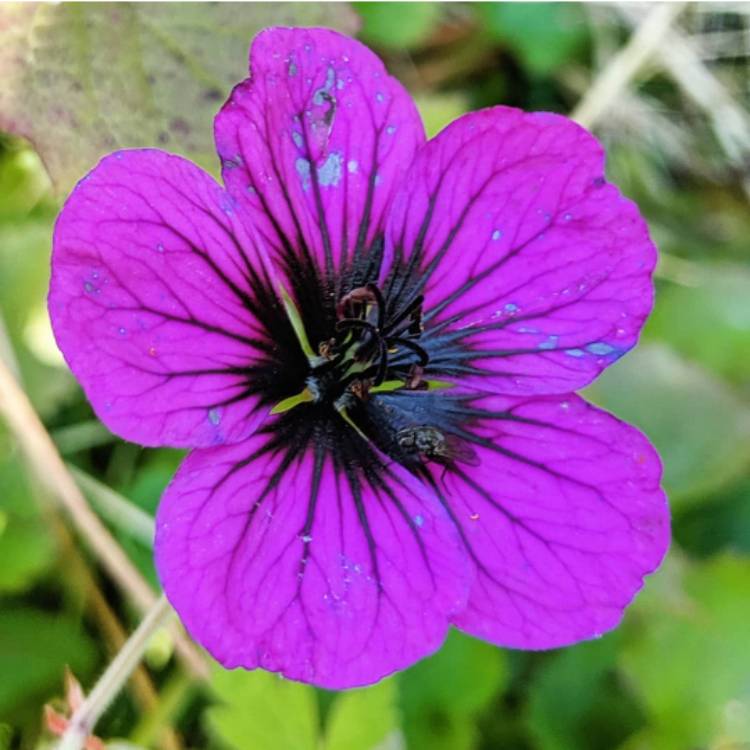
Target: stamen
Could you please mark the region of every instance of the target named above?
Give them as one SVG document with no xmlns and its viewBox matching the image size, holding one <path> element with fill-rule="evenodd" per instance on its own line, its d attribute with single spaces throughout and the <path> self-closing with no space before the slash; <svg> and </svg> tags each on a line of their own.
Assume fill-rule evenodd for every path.
<svg viewBox="0 0 750 750">
<path fill-rule="evenodd" d="M 423 348 L 411 340 L 404 338 L 398 337 L 388 339 L 389 344 L 397 344 L 403 346 L 418 355 L 420 359 L 419 364 L 421 367 L 425 367 L 429 361 L 429 356 L 424 348 Z"/>
<path fill-rule="evenodd" d="M 286 398 L 279 402 L 271 409 L 270 414 L 273 415 L 283 413 L 290 410 L 300 404 L 314 401 L 315 397 L 311 391 L 306 387 L 298 394 Z"/>
<path fill-rule="evenodd" d="M 302 350 L 308 359 L 310 365 L 314 367 L 324 361 L 320 356 L 315 354 L 308 339 L 301 316 L 289 293 L 281 282 L 279 282 L 279 292 L 288 318 Z"/>
<path fill-rule="evenodd" d="M 421 331 L 421 307 L 424 301 L 424 296 L 420 294 L 411 301 L 402 312 L 397 315 L 394 319 L 388 323 L 385 333 L 390 334 L 401 323 L 406 319 L 417 312 L 418 327 L 418 331 L 413 331 L 409 327 L 409 332 L 417 336 Z"/>
<path fill-rule="evenodd" d="M 377 328 L 382 331 L 384 324 L 386 307 L 384 298 L 379 288 L 373 283 L 367 283 L 366 288 L 374 295 L 377 307 Z"/>
</svg>

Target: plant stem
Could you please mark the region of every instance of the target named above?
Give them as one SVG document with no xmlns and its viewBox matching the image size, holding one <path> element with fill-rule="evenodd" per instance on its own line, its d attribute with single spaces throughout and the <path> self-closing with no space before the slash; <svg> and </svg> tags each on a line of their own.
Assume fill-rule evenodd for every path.
<svg viewBox="0 0 750 750">
<path fill-rule="evenodd" d="M 87 697 L 71 718 L 68 726 L 56 750 L 81 750 L 101 715 L 120 691 L 140 661 L 150 638 L 172 612 L 166 597 L 162 594 L 157 600 L 115 658 L 109 665 Z"/>
<path fill-rule="evenodd" d="M 156 599 L 154 592 L 108 530 L 91 509 L 28 398 L 4 361 L 0 357 L 0 414 L 15 437 L 31 469 L 45 488 L 67 512 L 77 531 L 90 547 L 103 567 L 142 613 L 149 610 Z M 172 632 L 178 654 L 193 676 L 207 680 L 208 669 L 202 656 L 179 630 L 173 628 Z"/>
<path fill-rule="evenodd" d="M 637 27 L 626 44 L 614 56 L 596 78 L 570 116 L 585 127 L 590 128 L 594 127 L 612 104 L 616 101 L 642 67 L 657 53 L 674 20 L 684 8 L 684 2 L 675 3 L 657 3 Z"/>
</svg>

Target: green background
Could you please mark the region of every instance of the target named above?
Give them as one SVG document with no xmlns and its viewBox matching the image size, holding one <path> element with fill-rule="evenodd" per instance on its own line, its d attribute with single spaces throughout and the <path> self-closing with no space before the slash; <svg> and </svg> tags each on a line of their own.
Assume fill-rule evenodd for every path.
<svg viewBox="0 0 750 750">
<path fill-rule="evenodd" d="M 667 560 L 628 612 L 622 627 L 597 641 L 550 653 L 510 652 L 453 633 L 439 654 L 371 688 L 333 695 L 262 673 L 214 671 L 209 684 L 193 683 L 173 657 L 170 637 L 161 632 L 147 651 L 147 670 L 118 697 L 97 728 L 114 747 L 197 748 L 252 750 L 471 750 L 747 750 L 750 746 L 750 218 L 747 193 L 748 141 L 739 134 L 727 146 L 728 117 L 704 109 L 659 66 L 649 64 L 627 87 L 593 128 L 609 152 L 608 174 L 644 212 L 661 252 L 656 307 L 638 347 L 590 388 L 588 396 L 645 431 L 662 454 L 674 521 L 674 541 Z M 66 461 L 78 468 L 87 493 L 137 567 L 155 584 L 151 553 L 136 522 L 105 510 L 107 486 L 150 515 L 181 456 L 177 451 L 143 449 L 113 437 L 98 423 L 55 348 L 45 310 L 51 230 L 62 199 L 74 181 L 108 150 L 123 145 L 161 146 L 188 155 L 214 171 L 210 119 L 232 84 L 244 76 L 247 43 L 258 28 L 275 23 L 327 24 L 358 35 L 376 50 L 417 99 L 430 135 L 465 111 L 497 103 L 569 113 L 630 33 L 629 23 L 612 7 L 546 3 L 462 5 L 361 3 L 346 5 L 0 6 L 0 356 L 14 368 Z M 49 747 L 53 738 L 42 726 L 42 706 L 49 701 L 60 710 L 66 664 L 88 689 L 118 646 L 118 631 L 131 632 L 139 620 L 32 474 L 26 471 L 17 445 L 0 422 L 0 749 Z M 748 52 L 734 40 L 750 33 L 747 7 L 733 11 L 707 5 L 689 7 L 677 24 L 713 51 L 706 65 L 747 119 Z"/>
</svg>

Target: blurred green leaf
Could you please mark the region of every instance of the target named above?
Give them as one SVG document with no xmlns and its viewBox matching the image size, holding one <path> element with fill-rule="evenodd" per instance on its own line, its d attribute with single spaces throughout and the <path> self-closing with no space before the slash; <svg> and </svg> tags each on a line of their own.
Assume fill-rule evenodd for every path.
<svg viewBox="0 0 750 750">
<path fill-rule="evenodd" d="M 318 746 L 318 717 L 315 691 L 310 686 L 285 680 L 278 675 L 258 670 L 250 672 L 240 670 L 230 671 L 216 668 L 211 680 L 211 686 L 219 704 L 211 707 L 206 714 L 210 731 L 224 744 L 237 750 L 316 750 Z"/>
<path fill-rule="evenodd" d="M 724 383 L 698 367 L 688 363 L 664 346 L 650 344 L 640 346 L 604 373 L 587 392 L 591 398 L 620 417 L 642 429 L 649 437 L 659 451 L 664 464 L 664 483 L 673 503 L 683 503 L 690 499 L 705 497 L 709 490 L 729 483 L 745 469 L 750 459 L 750 411 Z"/>
<path fill-rule="evenodd" d="M 122 147 L 160 146 L 182 153 L 210 169 L 217 167 L 211 121 L 234 85 L 247 75 L 247 55 L 251 38 L 262 28 L 274 25 L 324 25 L 351 32 L 356 28 L 356 17 L 346 4 L 310 3 L 186 3 L 172 6 L 158 3 L 89 4 L 10 4 L 0 6 L 0 28 L 4 37 L 0 52 L 0 127 L 29 139 L 35 146 L 59 191 L 65 193 L 106 153 Z"/>
<path fill-rule="evenodd" d="M 447 641 L 437 653 L 413 666 L 399 676 L 404 722 L 403 726 L 409 750 L 464 750 L 473 747 L 477 737 L 476 716 L 503 687 L 507 679 L 507 671 L 503 652 L 491 645 L 471 638 L 457 631 L 451 631 Z"/>
<path fill-rule="evenodd" d="M 620 633 L 616 631 L 599 640 L 585 643 L 560 651 L 544 662 L 529 686 L 529 703 L 527 722 L 530 735 L 536 739 L 539 750 L 586 750 L 590 748 L 614 748 L 643 722 L 637 709 L 618 685 L 614 672 L 617 650 L 621 640 Z"/>
<path fill-rule="evenodd" d="M 745 478 L 714 497 L 710 501 L 687 509 L 674 519 L 673 530 L 675 538 L 685 550 L 695 557 L 705 557 L 727 549 L 750 556 L 750 478 Z"/>
<path fill-rule="evenodd" d="M 356 2 L 353 6 L 363 21 L 360 37 L 366 42 L 393 49 L 414 47 L 426 38 L 434 27 L 442 12 L 441 4 L 431 2 Z"/>
<path fill-rule="evenodd" d="M 432 93 L 428 95 L 416 96 L 415 100 L 424 124 L 428 138 L 432 138 L 446 126 L 469 110 L 468 102 L 462 94 L 455 92 L 443 94 Z"/>
<path fill-rule="evenodd" d="M 0 593 L 20 592 L 26 589 L 49 568 L 55 557 L 55 543 L 41 516 L 30 486 L 26 479 L 21 459 L 11 448 L 5 433 L 4 425 L 0 424 L 0 511 Z"/>
<path fill-rule="evenodd" d="M 374 686 L 340 693 L 334 701 L 327 719 L 327 725 L 322 750 L 373 750 L 381 745 L 387 737 L 398 730 L 399 724 L 396 703 L 397 697 L 396 680 L 387 679 Z"/>
<path fill-rule="evenodd" d="M 53 431 L 51 436 L 62 456 L 84 451 L 113 442 L 116 438 L 99 420 L 87 420 L 86 421 L 70 424 Z"/>
<path fill-rule="evenodd" d="M 692 285 L 666 284 L 659 290 L 658 302 L 646 328 L 646 338 L 666 341 L 683 355 L 700 363 L 730 381 L 750 384 L 750 269 L 738 264 L 702 264 L 693 271 Z"/>
<path fill-rule="evenodd" d="M 37 154 L 28 148 L 18 146 L 14 144 L 9 153 L 4 154 L 0 151 L 0 183 L 0 195 L 2 199 L 0 203 L 0 219 L 24 217 L 43 196 L 49 188 L 49 180 L 44 172 Z"/>
<path fill-rule="evenodd" d="M 505 43 L 517 54 L 530 73 L 537 76 L 544 76 L 555 72 L 557 68 L 572 61 L 588 40 L 588 28 L 581 7 L 575 3 L 528 2 L 489 2 L 476 4 L 475 8 L 489 33 L 495 38 Z"/>
<path fill-rule="evenodd" d="M 666 750 L 707 747 L 732 747 L 732 742 L 747 741 L 750 734 L 750 651 L 748 647 L 748 603 L 750 599 L 750 560 L 724 556 L 705 564 L 689 566 L 684 574 L 685 601 L 677 607 L 673 600 L 655 596 L 647 600 L 651 607 L 646 624 L 624 645 L 621 661 L 634 690 L 640 696 L 652 719 L 650 728 L 636 737 L 627 747 Z"/>
<path fill-rule="evenodd" d="M 30 608 L 19 609 L 4 607 L 0 612 L 0 712 L 0 718 L 14 719 L 14 708 L 27 701 L 36 701 L 38 706 L 53 695 L 62 693 L 63 672 L 66 665 L 81 679 L 85 678 L 93 667 L 95 650 L 93 643 L 82 631 L 80 623 Z"/>
<path fill-rule="evenodd" d="M 144 511 L 140 507 L 77 467 L 69 465 L 69 469 L 78 484 L 100 516 L 106 520 L 116 529 L 137 540 L 148 549 L 152 547 L 154 535 L 154 517 Z"/>
</svg>

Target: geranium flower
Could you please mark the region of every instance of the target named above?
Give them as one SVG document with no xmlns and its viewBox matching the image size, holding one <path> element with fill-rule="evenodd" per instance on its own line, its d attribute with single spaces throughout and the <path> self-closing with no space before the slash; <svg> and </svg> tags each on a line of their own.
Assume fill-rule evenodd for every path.
<svg viewBox="0 0 750 750">
<path fill-rule="evenodd" d="M 56 222 L 49 307 L 58 343 L 101 420 L 120 437 L 146 445 L 192 448 L 161 500 L 157 518 L 156 561 L 163 588 L 191 634 L 227 667 L 263 668 L 332 689 L 370 683 L 438 649 L 450 625 L 501 646 L 542 650 L 593 638 L 616 626 L 645 576 L 660 563 L 668 542 L 668 516 L 656 453 L 640 433 L 573 394 L 634 345 L 652 303 L 655 249 L 636 207 L 605 181 L 603 150 L 590 134 L 563 116 L 496 107 L 463 116 L 427 143 L 413 101 L 367 48 L 330 30 L 274 28 L 257 35 L 250 54 L 251 77 L 236 87 L 214 122 L 225 187 L 183 158 L 156 150 L 121 151 L 107 157 L 74 189 Z"/>
</svg>

